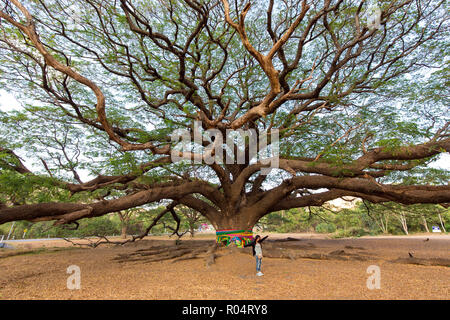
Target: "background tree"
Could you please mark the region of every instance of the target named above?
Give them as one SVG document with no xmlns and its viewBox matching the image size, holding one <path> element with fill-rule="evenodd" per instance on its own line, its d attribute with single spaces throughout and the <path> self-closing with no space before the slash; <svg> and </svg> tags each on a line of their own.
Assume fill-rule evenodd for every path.
<svg viewBox="0 0 450 320">
<path fill-rule="evenodd" d="M 179 215 L 186 221 L 187 227 L 188 230 L 191 235 L 193 238 L 195 234 L 197 229 L 199 228 L 200 224 L 203 220 L 202 219 L 202 215 L 197 211 L 193 209 L 186 206 L 178 206 L 177 209 L 179 211 Z"/>
<path fill-rule="evenodd" d="M 429 226 L 439 226 L 444 233 L 448 227 L 450 216 L 450 210 L 437 205 L 427 204 L 403 205 L 391 202 L 376 204 L 364 203 L 360 201 L 352 208 L 328 210 L 327 206 L 295 209 L 270 213 L 261 219 L 258 224 L 264 225 L 264 231 L 279 232 L 285 233 L 288 232 L 327 233 L 334 237 L 347 237 L 384 234 L 403 235 L 405 232 L 402 221 L 395 217 L 401 213 L 406 219 L 408 233 L 418 233 L 429 232 L 424 225 L 424 216 Z M 441 226 L 439 214 L 444 222 Z"/>
<path fill-rule="evenodd" d="M 124 211 L 118 212 L 117 214 L 120 220 L 121 224 L 121 237 L 124 239 L 128 238 L 127 237 L 128 229 L 130 222 L 130 220 L 133 214 L 133 211 L 131 210 L 126 210 Z"/>
<path fill-rule="evenodd" d="M 218 229 L 251 229 L 262 217 L 274 211 L 319 205 L 341 196 L 355 196 L 374 203 L 395 202 L 404 204 L 427 203 L 450 204 L 449 170 L 431 169 L 428 164 L 450 148 L 448 109 L 448 12 L 445 1 L 380 0 L 380 25 L 366 25 L 364 14 L 370 4 L 365 0 L 285 1 L 252 2 L 234 1 L 165 0 L 75 1 L 68 0 L 34 1 L 2 0 L 0 12 L 0 86 L 12 93 L 22 102 L 22 110 L 1 114 L 0 163 L 1 194 L 0 223 L 17 220 L 42 221 L 54 220 L 59 225 L 159 202 L 168 205 L 149 226 L 168 213 L 176 220 L 174 207 L 181 204 L 199 212 Z M 215 142 L 232 162 L 191 163 L 205 159 L 211 139 L 205 132 L 214 128 L 226 136 L 226 129 L 252 129 L 260 135 L 267 130 L 278 129 L 280 134 L 279 168 L 265 174 L 262 170 L 268 167 L 259 156 L 246 156 L 243 164 L 238 163 L 232 152 L 240 148 L 249 155 L 250 139 L 229 147 Z M 187 153 L 178 152 L 169 136 L 177 129 L 187 129 L 190 135 L 205 134 L 201 142 L 194 141 Z M 184 158 L 182 162 L 173 162 L 172 151 Z"/>
</svg>

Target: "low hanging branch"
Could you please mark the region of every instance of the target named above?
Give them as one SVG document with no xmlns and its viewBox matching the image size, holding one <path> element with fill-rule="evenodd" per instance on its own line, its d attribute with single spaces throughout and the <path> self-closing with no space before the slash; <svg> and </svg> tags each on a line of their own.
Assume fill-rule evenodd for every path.
<svg viewBox="0 0 450 320">
<path fill-rule="evenodd" d="M 177 214 L 174 209 L 177 203 L 174 202 L 175 204 L 170 210 L 171 215 L 176 222 L 176 228 L 173 228 L 169 226 L 167 227 L 173 231 L 172 235 L 174 235 L 176 234 L 178 238 L 179 239 L 189 231 L 187 230 L 183 232 L 184 233 L 179 234 L 179 230 L 181 222 L 181 220 Z"/>
<path fill-rule="evenodd" d="M 155 217 L 150 225 L 146 229 L 145 231 L 138 235 L 134 235 L 129 239 L 122 241 L 113 241 L 109 240 L 106 236 L 95 236 L 100 239 L 94 242 L 87 238 L 81 238 L 82 240 L 86 239 L 89 243 L 83 243 L 75 242 L 69 239 L 65 238 L 63 239 L 75 245 L 80 246 L 85 246 L 95 248 L 102 244 L 106 244 L 123 245 L 131 242 L 135 242 L 136 240 L 140 240 L 147 236 L 153 227 L 158 223 L 160 219 L 168 213 L 173 211 L 173 208 L 178 204 L 175 202 L 173 202 L 167 206 L 165 210 L 164 210 Z M 178 227 L 176 231 L 178 233 Z M 177 222 L 179 225 L 179 220 Z"/>
</svg>

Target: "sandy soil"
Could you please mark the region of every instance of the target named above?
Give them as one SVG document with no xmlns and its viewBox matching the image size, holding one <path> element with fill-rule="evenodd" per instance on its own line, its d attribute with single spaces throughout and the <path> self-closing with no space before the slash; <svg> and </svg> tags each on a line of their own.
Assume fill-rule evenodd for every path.
<svg viewBox="0 0 450 320">
<path fill-rule="evenodd" d="M 331 239 L 321 236 L 308 234 L 270 235 L 263 247 L 263 277 L 255 276 L 255 261 L 248 249 L 221 249 L 214 265 L 208 266 L 203 258 L 179 261 L 169 260 L 153 262 L 148 261 L 149 255 L 135 255 L 157 247 L 167 246 L 167 251 L 177 247 L 174 240 L 166 237 L 150 237 L 140 242 L 119 246 L 103 246 L 96 248 L 75 248 L 63 240 L 14 243 L 18 250 L 0 249 L 0 299 L 450 299 L 450 236 L 427 235 L 408 237 L 372 237 L 353 239 Z M 81 268 L 81 290 L 67 290 L 67 269 L 72 264 Z M 366 283 L 368 277 L 367 268 L 371 265 L 379 265 L 381 273 L 381 289 L 368 290 Z M 182 246 L 208 247 L 213 243 L 214 235 L 203 235 L 193 240 L 182 240 Z M 122 262 L 117 258 L 132 254 L 139 257 L 136 261 Z M 297 238 L 299 241 L 278 241 L 288 237 Z M 437 261 L 439 265 L 430 265 Z"/>
</svg>

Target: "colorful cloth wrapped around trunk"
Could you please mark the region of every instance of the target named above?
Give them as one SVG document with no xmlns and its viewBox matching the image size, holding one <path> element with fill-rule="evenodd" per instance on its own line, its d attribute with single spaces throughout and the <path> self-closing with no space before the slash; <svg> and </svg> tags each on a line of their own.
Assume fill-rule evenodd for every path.
<svg viewBox="0 0 450 320">
<path fill-rule="evenodd" d="M 234 243 L 237 247 L 242 248 L 246 244 L 250 243 L 253 239 L 253 234 L 251 230 L 217 230 L 216 233 L 216 242 L 219 243 L 226 243 L 226 246 L 228 246 L 232 243 Z"/>
</svg>

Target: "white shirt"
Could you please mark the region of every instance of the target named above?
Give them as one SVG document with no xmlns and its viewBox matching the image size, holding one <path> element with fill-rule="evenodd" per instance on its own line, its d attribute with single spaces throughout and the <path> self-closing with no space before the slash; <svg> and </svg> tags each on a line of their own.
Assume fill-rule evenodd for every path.
<svg viewBox="0 0 450 320">
<path fill-rule="evenodd" d="M 261 255 L 262 257 L 262 249 L 260 243 L 256 243 L 255 246 L 255 255 Z"/>
</svg>

